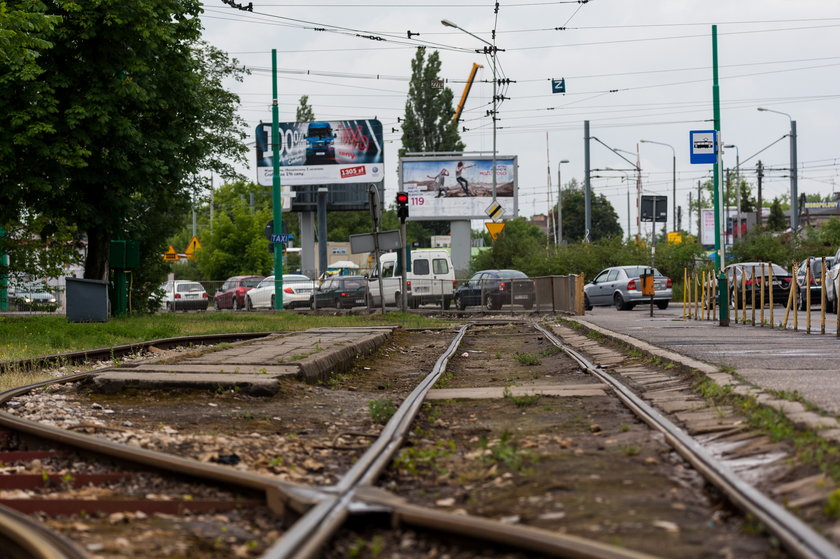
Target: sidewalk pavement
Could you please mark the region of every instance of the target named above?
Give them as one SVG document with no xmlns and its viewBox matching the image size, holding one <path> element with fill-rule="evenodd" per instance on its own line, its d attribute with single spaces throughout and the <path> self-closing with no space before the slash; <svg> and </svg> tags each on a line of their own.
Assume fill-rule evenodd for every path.
<svg viewBox="0 0 840 559">
<path fill-rule="evenodd" d="M 808 402 L 836 418 L 840 418 L 840 340 L 832 333 L 819 335 L 819 319 L 812 323 L 812 334 L 804 333 L 804 319 L 800 316 L 799 331 L 774 328 L 731 323 L 728 327 L 720 327 L 717 321 L 702 321 L 682 317 L 682 305 L 673 305 L 666 311 L 655 309 L 651 318 L 649 307 L 640 305 L 631 311 L 618 311 L 611 307 L 598 307 L 572 320 L 634 345 L 651 346 L 641 348 L 668 359 L 679 360 L 696 369 L 705 362 L 704 372 L 727 371 L 734 372 L 759 390 L 750 391 L 754 396 L 768 390 L 799 394 Z M 805 423 L 812 427 L 839 431 L 836 419 L 823 418 Z M 801 405 L 785 400 L 785 412 L 798 411 Z M 836 315 L 828 315 L 832 321 Z"/>
</svg>

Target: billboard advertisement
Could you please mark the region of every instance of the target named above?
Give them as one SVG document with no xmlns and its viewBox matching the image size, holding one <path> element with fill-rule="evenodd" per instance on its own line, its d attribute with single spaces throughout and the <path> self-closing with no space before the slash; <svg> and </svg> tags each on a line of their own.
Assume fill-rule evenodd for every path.
<svg viewBox="0 0 840 559">
<path fill-rule="evenodd" d="M 409 220 L 487 219 L 486 211 L 492 200 L 493 157 L 477 157 L 406 157 L 400 159 L 400 179 L 401 189 L 409 194 Z M 513 156 L 499 156 L 496 160 L 496 191 L 497 201 L 503 208 L 505 218 L 517 215 L 517 158 Z"/>
<path fill-rule="evenodd" d="M 280 180 L 282 186 L 359 183 L 374 183 L 384 180 L 384 157 L 382 124 L 377 120 L 343 120 L 333 121 L 279 123 L 280 149 Z M 256 129 L 258 184 L 265 186 L 272 186 L 273 167 L 270 123 L 260 123 Z"/>
</svg>

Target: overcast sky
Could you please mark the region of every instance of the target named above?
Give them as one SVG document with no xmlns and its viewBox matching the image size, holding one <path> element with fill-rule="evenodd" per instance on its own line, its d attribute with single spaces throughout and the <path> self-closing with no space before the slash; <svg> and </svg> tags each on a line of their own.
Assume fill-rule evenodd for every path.
<svg viewBox="0 0 840 559">
<path fill-rule="evenodd" d="M 271 48 L 278 50 L 280 121 L 293 121 L 300 96 L 307 94 L 318 120 L 379 118 L 385 131 L 386 199 L 390 201 L 398 188 L 396 171 L 401 135 L 397 118 L 403 116 L 412 60 L 417 44 L 440 50 L 443 77 L 458 100 L 473 63 L 482 64 L 463 116 L 465 150 L 492 153 L 493 125 L 485 113 L 492 103 L 492 62 L 476 52 L 484 43 L 439 21 L 446 19 L 490 42 L 496 29 L 497 74 L 514 82 L 499 92 L 508 98 L 500 105 L 497 126 L 498 155 L 519 157 L 520 215 L 543 213 L 556 201 L 558 161 L 568 159 L 561 167 L 564 184 L 573 177 L 582 183 L 584 171 L 583 121 L 589 119 L 591 135 L 619 151 L 640 152 L 644 194 L 668 195 L 670 212 L 672 150 L 666 146 L 638 142 L 642 139 L 668 144 L 676 150 L 677 203 L 683 207 L 683 228 L 687 228 L 688 192 L 696 196 L 698 179 L 707 179 L 713 167 L 689 164 L 689 130 L 712 129 L 712 24 L 717 24 L 723 142 L 738 145 L 743 172 L 753 183 L 758 159 L 766 165 L 764 199 L 789 193 L 788 116 L 756 110 L 759 106 L 789 114 L 798 124 L 799 193 L 829 195 L 838 189 L 840 89 L 840 1 L 827 0 L 591 0 L 582 4 L 575 1 L 513 0 L 496 3 L 476 0 L 391 0 L 254 2 L 253 14 L 238 10 L 218 0 L 205 0 L 205 39 L 234 56 L 253 72 L 240 84 L 230 84 L 242 99 L 241 114 L 249 124 L 250 136 L 260 120 L 271 122 Z M 628 184 L 631 194 L 631 233 L 636 233 L 635 188 L 631 173 L 594 171 L 593 187 L 613 204 L 626 231 Z M 591 145 L 591 168 L 627 169 L 631 165 L 594 140 Z M 551 78 L 566 78 L 566 95 L 551 93 Z M 725 166 L 735 167 L 736 149 L 725 152 Z M 255 177 L 253 160 L 246 174 Z M 780 139 L 756 157 L 750 157 Z"/>
</svg>

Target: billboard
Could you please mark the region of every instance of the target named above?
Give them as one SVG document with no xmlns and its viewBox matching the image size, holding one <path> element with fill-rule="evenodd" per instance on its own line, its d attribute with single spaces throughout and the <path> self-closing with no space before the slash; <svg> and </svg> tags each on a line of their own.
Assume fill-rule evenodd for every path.
<svg viewBox="0 0 840 559">
<path fill-rule="evenodd" d="M 280 180 L 282 186 L 361 183 L 374 183 L 384 180 L 384 157 L 382 125 L 378 120 L 343 120 L 333 121 L 279 123 L 280 149 Z M 257 175 L 259 185 L 272 186 L 273 167 L 270 123 L 261 123 L 256 127 Z"/>
<path fill-rule="evenodd" d="M 487 219 L 486 211 L 492 200 L 493 157 L 482 156 L 478 157 L 401 157 L 399 173 L 401 189 L 409 194 L 409 220 Z M 497 200 L 504 210 L 504 216 L 516 216 L 518 211 L 517 198 L 517 173 L 518 165 L 516 156 L 498 156 L 496 160 L 496 192 Z"/>
</svg>

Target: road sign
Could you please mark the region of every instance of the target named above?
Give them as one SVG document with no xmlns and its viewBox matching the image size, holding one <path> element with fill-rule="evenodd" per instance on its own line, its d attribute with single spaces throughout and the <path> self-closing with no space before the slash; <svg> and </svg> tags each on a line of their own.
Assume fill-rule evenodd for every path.
<svg viewBox="0 0 840 559">
<path fill-rule="evenodd" d="M 642 195 L 640 209 L 640 221 L 645 222 L 667 222 L 667 196 Z"/>
<path fill-rule="evenodd" d="M 201 248 L 200 243 L 196 236 L 193 236 L 189 243 L 187 249 L 186 247 L 185 253 L 188 259 L 193 259 L 195 251 Z"/>
<path fill-rule="evenodd" d="M 716 130 L 698 130 L 696 131 L 690 131 L 690 164 L 716 164 L 717 145 Z"/>
<path fill-rule="evenodd" d="M 172 245 L 169 245 L 169 248 L 163 256 L 165 261 L 177 261 L 180 259 L 178 254 Z"/>
<path fill-rule="evenodd" d="M 440 79 L 432 79 L 431 82 L 431 88 L 434 89 L 443 89 L 444 85 L 444 80 Z"/>
<path fill-rule="evenodd" d="M 366 233 L 364 234 L 354 234 L 349 236 L 352 254 L 371 252 L 375 251 L 375 243 L 374 236 L 377 233 Z M 397 250 L 402 248 L 401 234 L 399 230 L 380 231 L 378 235 L 379 249 L 383 251 L 390 250 Z"/>
<path fill-rule="evenodd" d="M 273 243 L 287 243 L 295 237 L 291 234 L 272 234 L 269 240 Z"/>
<path fill-rule="evenodd" d="M 559 79 L 551 79 L 552 85 L 552 93 L 565 93 L 566 91 L 565 81 L 564 77 Z"/>
<path fill-rule="evenodd" d="M 503 230 L 506 224 L 505 222 L 485 222 L 485 225 L 491 237 L 494 242 L 496 240 Z"/>
<path fill-rule="evenodd" d="M 489 217 L 495 221 L 502 218 L 505 213 L 504 209 L 498 201 L 494 200 L 487 208 L 485 212 Z"/>
</svg>

